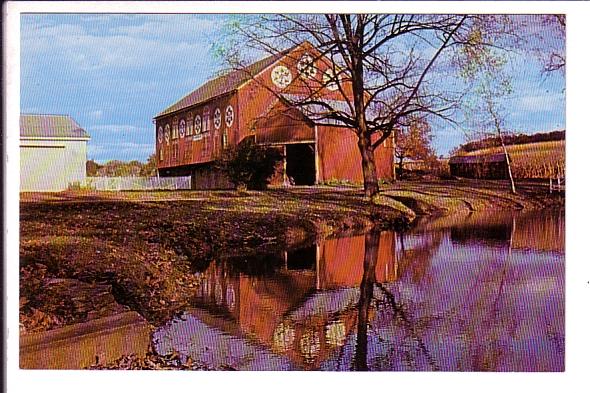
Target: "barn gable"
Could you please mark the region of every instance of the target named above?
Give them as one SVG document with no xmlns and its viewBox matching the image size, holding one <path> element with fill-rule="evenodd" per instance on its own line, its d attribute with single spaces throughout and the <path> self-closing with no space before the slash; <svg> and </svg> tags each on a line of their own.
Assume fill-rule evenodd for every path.
<svg viewBox="0 0 590 393">
<path fill-rule="evenodd" d="M 235 70 L 208 81 L 175 103 L 159 113 L 155 118 L 158 118 L 201 103 L 231 92 L 235 90 L 241 85 L 245 83 L 287 54 L 292 48 L 277 54 L 267 57 L 250 65 L 243 70 Z"/>
</svg>

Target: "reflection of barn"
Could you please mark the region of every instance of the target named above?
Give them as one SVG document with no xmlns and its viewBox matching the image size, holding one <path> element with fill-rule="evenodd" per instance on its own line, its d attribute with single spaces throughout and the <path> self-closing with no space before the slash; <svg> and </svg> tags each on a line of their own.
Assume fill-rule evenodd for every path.
<svg viewBox="0 0 590 393">
<path fill-rule="evenodd" d="M 497 154 L 479 155 L 468 155 L 451 157 L 449 161 L 450 171 L 452 176 L 483 179 L 504 179 L 508 178 L 508 169 L 505 156 L 502 152 Z"/>
<path fill-rule="evenodd" d="M 287 356 L 293 364 L 305 369 L 315 369 L 336 350 L 342 347 L 346 338 L 355 328 L 358 303 L 358 289 L 363 275 L 364 253 L 364 236 L 325 240 L 315 247 L 285 253 L 281 256 L 270 256 L 272 265 L 278 257 L 282 259 L 282 265 L 277 267 L 269 278 L 269 272 L 261 269 L 257 272 L 264 276 L 239 273 L 231 266 L 239 261 L 213 263 L 201 274 L 202 284 L 198 291 L 196 303 L 201 310 L 195 313 L 205 323 L 235 336 L 254 338 L 275 353 Z M 378 282 L 391 282 L 397 278 L 397 267 L 395 261 L 395 238 L 393 233 L 382 233 L 375 272 Z"/>
</svg>

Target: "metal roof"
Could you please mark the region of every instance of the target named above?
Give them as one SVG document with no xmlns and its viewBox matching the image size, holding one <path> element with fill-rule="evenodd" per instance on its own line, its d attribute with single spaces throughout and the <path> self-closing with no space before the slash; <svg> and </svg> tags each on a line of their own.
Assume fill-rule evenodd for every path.
<svg viewBox="0 0 590 393">
<path fill-rule="evenodd" d="M 90 135 L 68 115 L 31 114 L 21 114 L 20 119 L 20 137 L 38 137 L 61 138 L 90 138 Z"/>
<path fill-rule="evenodd" d="M 495 153 L 497 154 L 478 155 L 474 155 L 454 156 L 449 159 L 449 164 L 466 164 L 485 163 L 505 162 L 505 157 L 504 153 Z"/>
<path fill-rule="evenodd" d="M 208 100 L 213 98 L 230 92 L 236 89 L 242 84 L 256 75 L 291 51 L 294 47 L 289 49 L 265 58 L 254 63 L 241 70 L 235 70 L 211 80 L 207 82 L 155 116 L 157 118 Z"/>
</svg>

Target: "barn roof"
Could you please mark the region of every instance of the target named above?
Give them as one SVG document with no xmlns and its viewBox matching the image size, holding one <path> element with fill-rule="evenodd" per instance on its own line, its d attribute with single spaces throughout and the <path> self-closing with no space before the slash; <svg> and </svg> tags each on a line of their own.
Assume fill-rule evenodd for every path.
<svg viewBox="0 0 590 393">
<path fill-rule="evenodd" d="M 20 137 L 42 137 L 65 138 L 90 138 L 90 135 L 68 115 L 29 114 L 21 114 L 20 119 Z"/>
<path fill-rule="evenodd" d="M 472 155 L 454 156 L 449 159 L 449 164 L 466 164 L 485 163 L 505 162 L 505 157 L 504 153 L 495 153 L 497 154 L 477 155 Z"/>
<path fill-rule="evenodd" d="M 293 47 L 284 51 L 267 57 L 252 64 L 241 70 L 235 70 L 208 81 L 184 97 L 155 116 L 157 118 L 208 100 L 215 97 L 228 93 L 238 88 L 239 86 L 259 73 L 295 48 Z"/>
</svg>

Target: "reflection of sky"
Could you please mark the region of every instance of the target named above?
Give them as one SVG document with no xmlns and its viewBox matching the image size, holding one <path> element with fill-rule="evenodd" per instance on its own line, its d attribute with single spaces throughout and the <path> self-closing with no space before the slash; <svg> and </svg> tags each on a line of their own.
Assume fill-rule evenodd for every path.
<svg viewBox="0 0 590 393">
<path fill-rule="evenodd" d="M 564 369 L 564 258 L 563 254 L 514 250 L 509 254 L 508 249 L 470 244 L 469 246 L 452 243 L 447 235 L 429 261 L 430 265 L 426 278 L 417 286 L 408 277 L 402 276 L 399 281 L 385 285 L 402 307 L 410 325 L 393 315 L 391 306 L 381 305 L 371 323 L 368 340 L 368 357 L 369 369 L 400 370 L 436 370 L 556 371 Z M 349 370 L 354 357 L 356 338 L 352 334 L 346 342 L 341 356 L 333 356 L 322 364 L 322 369 L 334 369 Z M 376 299 L 383 299 L 376 288 Z M 425 350 L 417 343 L 422 340 Z"/>
<path fill-rule="evenodd" d="M 285 371 L 293 368 L 288 359 L 278 355 L 258 345 L 253 344 L 242 338 L 230 335 L 207 325 L 189 313 L 185 313 L 181 318 L 177 318 L 157 330 L 154 334 L 154 340 L 158 353 L 169 354 L 176 350 L 183 357 L 189 356 L 194 360 L 218 369 L 225 365 L 242 370 L 280 370 Z"/>
</svg>

